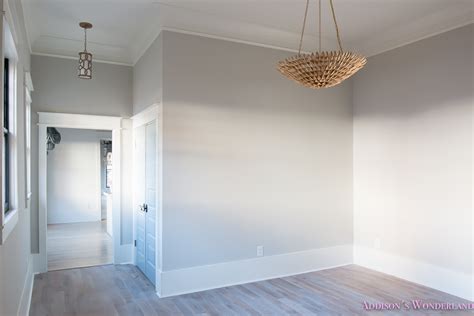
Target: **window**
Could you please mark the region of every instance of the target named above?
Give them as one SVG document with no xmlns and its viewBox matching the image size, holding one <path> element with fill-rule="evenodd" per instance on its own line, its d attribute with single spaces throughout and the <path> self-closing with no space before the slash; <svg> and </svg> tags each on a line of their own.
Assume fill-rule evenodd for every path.
<svg viewBox="0 0 474 316">
<path fill-rule="evenodd" d="M 11 167 L 10 158 L 11 154 L 10 145 L 11 125 L 10 112 L 10 72 L 9 59 L 5 58 L 4 61 L 4 82 L 3 93 L 4 97 L 3 104 L 3 148 L 2 171 L 3 177 L 2 181 L 3 195 L 3 211 L 6 216 L 11 209 Z"/>
<path fill-rule="evenodd" d="M 0 68 L 4 73 L 0 78 L 3 82 L 1 93 L 3 93 L 3 106 L 1 110 L 2 114 L 0 118 L 2 122 L 3 138 L 0 138 L 2 153 L 1 159 L 2 163 L 1 170 L 1 197 L 0 228 L 0 244 L 3 244 L 18 222 L 18 185 L 17 158 L 17 81 L 16 71 L 17 69 L 18 56 L 10 25 L 4 17 L 3 22 L 3 51 L 4 55 L 0 61 L 4 63 Z"/>
</svg>

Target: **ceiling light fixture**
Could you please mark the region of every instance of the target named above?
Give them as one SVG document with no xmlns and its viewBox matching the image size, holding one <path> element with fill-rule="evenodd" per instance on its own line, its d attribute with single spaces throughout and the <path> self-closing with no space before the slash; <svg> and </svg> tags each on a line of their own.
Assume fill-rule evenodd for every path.
<svg viewBox="0 0 474 316">
<path fill-rule="evenodd" d="M 79 53 L 78 77 L 82 79 L 91 79 L 92 77 L 92 54 L 88 52 L 87 51 L 87 29 L 91 29 L 92 28 L 92 24 L 88 22 L 83 22 L 79 23 L 80 27 L 84 29 L 84 51 Z"/>
<path fill-rule="evenodd" d="M 339 51 L 321 51 L 321 0 L 319 0 L 319 51 L 310 53 L 301 53 L 303 39 L 309 4 L 309 0 L 307 0 L 299 47 L 298 54 L 279 62 L 277 67 L 278 71 L 288 78 L 295 81 L 304 86 L 315 89 L 332 87 L 342 82 L 354 74 L 366 64 L 366 57 L 350 52 L 344 52 L 342 46 L 332 0 L 329 0 L 336 32 L 339 49 Z"/>
</svg>

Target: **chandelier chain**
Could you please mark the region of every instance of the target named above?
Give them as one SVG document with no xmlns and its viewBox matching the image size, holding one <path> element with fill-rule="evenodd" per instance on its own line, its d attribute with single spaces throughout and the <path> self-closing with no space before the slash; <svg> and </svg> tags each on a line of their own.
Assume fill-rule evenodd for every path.
<svg viewBox="0 0 474 316">
<path fill-rule="evenodd" d="M 321 0 L 319 0 L 319 51 L 321 51 L 321 38 L 322 34 L 321 23 Z"/>
<path fill-rule="evenodd" d="M 340 36 L 339 29 L 336 18 L 333 2 L 333 0 L 329 0 L 332 15 L 336 31 L 337 38 L 339 49 L 341 52 L 343 51 L 342 46 L 342 42 Z M 307 0 L 306 3 L 304 18 L 303 23 L 300 40 L 298 51 L 298 54 L 302 53 L 301 52 L 303 41 L 306 23 L 309 4 L 309 0 Z M 319 0 L 319 26 L 318 30 L 319 36 L 319 51 L 321 51 L 322 47 L 321 43 L 322 39 L 322 22 L 321 15 L 322 17 L 321 10 L 322 12 L 321 5 L 321 0 Z"/>
<path fill-rule="evenodd" d="M 309 4 L 309 0 L 307 0 L 306 3 L 305 13 L 303 23 L 301 36 L 299 45 L 298 54 L 302 53 L 301 52 L 302 45 L 306 22 L 308 9 Z"/>
<path fill-rule="evenodd" d="M 319 19 L 318 23 L 319 47 L 319 52 L 305 53 L 301 54 L 302 43 L 303 41 L 308 9 L 309 5 L 309 0 L 307 0 L 303 24 L 299 46 L 298 54 L 287 58 L 279 62 L 277 68 L 279 72 L 288 78 L 306 87 L 316 89 L 334 87 L 353 75 L 362 68 L 363 68 L 367 61 L 364 56 L 349 51 L 344 52 L 334 9 L 333 0 L 324 0 L 329 2 L 336 31 L 339 50 L 326 51 L 322 51 L 322 0 L 318 0 Z M 312 0 L 314 3 L 316 8 L 316 0 Z"/>
<path fill-rule="evenodd" d="M 342 46 L 342 45 L 340 37 L 338 25 L 336 19 L 336 17 L 333 4 L 333 0 L 328 0 L 330 1 L 330 5 L 333 18 L 335 26 L 336 32 L 339 48 L 341 52 L 343 51 Z"/>
<path fill-rule="evenodd" d="M 87 52 L 87 30 L 88 29 L 84 28 L 84 39 L 85 37 L 84 46 L 84 51 Z"/>
</svg>

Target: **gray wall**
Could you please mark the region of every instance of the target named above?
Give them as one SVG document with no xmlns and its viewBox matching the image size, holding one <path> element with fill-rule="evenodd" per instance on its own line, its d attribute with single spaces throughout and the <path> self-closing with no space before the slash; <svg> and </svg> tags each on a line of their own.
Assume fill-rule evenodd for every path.
<svg viewBox="0 0 474 316">
<path fill-rule="evenodd" d="M 275 69 L 276 63 L 289 55 L 280 51 L 224 41 L 163 31 L 163 97 L 164 115 L 163 138 L 164 146 L 163 169 L 163 270 L 169 270 L 256 257 L 256 245 L 264 245 L 266 256 L 352 243 L 352 82 L 348 81 L 336 88 L 317 91 L 301 87 L 281 76 Z"/>
<path fill-rule="evenodd" d="M 25 205 L 25 126 L 24 117 L 25 119 L 24 87 L 24 72 L 30 70 L 30 57 L 26 39 L 26 33 L 24 27 L 24 20 L 22 14 L 21 1 L 9 0 L 9 6 L 12 11 L 14 25 L 19 41 L 15 43 L 19 57 L 17 65 L 17 135 L 16 139 L 17 145 L 18 187 L 19 200 L 18 201 L 19 219 L 17 224 L 3 245 L 0 245 L 0 315 L 16 315 L 20 304 L 20 301 L 25 282 L 29 276 L 28 269 L 32 262 L 32 258 L 30 254 L 30 210 L 29 205 Z"/>
<path fill-rule="evenodd" d="M 133 69 L 133 113 L 136 114 L 145 109 L 149 106 L 156 103 L 160 103 L 162 98 L 162 75 L 163 63 L 162 56 L 163 52 L 162 45 L 162 37 L 160 34 L 135 65 Z"/>
<path fill-rule="evenodd" d="M 35 111 L 103 115 L 130 117 L 132 113 L 132 67 L 101 63 L 93 63 L 93 77 L 90 81 L 77 78 L 77 60 L 40 56 L 33 55 L 32 60 L 32 77 L 35 87 L 33 105 Z"/>
<path fill-rule="evenodd" d="M 93 74 L 93 79 L 89 80 L 78 79 L 76 73 L 77 61 L 59 58 L 40 56 L 31 56 L 31 73 L 35 90 L 32 95 L 32 118 L 33 122 L 32 129 L 32 188 L 33 196 L 31 213 L 32 219 L 31 240 L 32 252 L 38 252 L 38 177 L 38 168 L 37 164 L 38 158 L 38 130 L 36 124 L 38 119 L 35 112 L 54 112 L 128 117 L 132 116 L 132 82 L 133 78 L 132 67 L 101 63 L 94 63 Z"/>
<path fill-rule="evenodd" d="M 472 189 L 472 124 L 474 56 L 473 47 L 474 25 L 467 26 L 370 58 L 367 65 L 354 79 L 354 185 L 355 245 L 378 249 L 379 239 L 381 251 L 463 273 L 472 273 L 473 230 Z"/>
</svg>

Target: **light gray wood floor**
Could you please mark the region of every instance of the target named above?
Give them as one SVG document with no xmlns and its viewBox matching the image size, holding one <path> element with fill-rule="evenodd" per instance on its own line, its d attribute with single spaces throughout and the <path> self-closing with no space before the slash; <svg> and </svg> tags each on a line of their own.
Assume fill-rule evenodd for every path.
<svg viewBox="0 0 474 316">
<path fill-rule="evenodd" d="M 440 313 L 432 311 L 402 311 L 366 312 L 363 308 L 363 301 L 393 303 L 405 300 L 420 299 L 431 302 L 467 303 L 467 301 L 444 293 L 354 265 L 336 268 L 294 276 L 228 287 L 196 293 L 161 299 L 157 297 L 151 284 L 136 267 L 129 265 L 106 265 L 86 268 L 55 271 L 41 274 L 35 276 L 30 315 L 34 316 L 51 315 L 98 315 L 102 316 L 115 315 L 279 315 L 431 315 Z M 454 315 L 472 315 L 472 313 L 457 311 Z"/>
<path fill-rule="evenodd" d="M 112 253 L 113 253 L 112 244 L 112 238 L 106 233 L 106 221 L 65 224 L 56 224 L 48 225 L 47 242 L 48 270 L 55 270 L 98 265 L 108 264 L 113 262 Z"/>
</svg>

